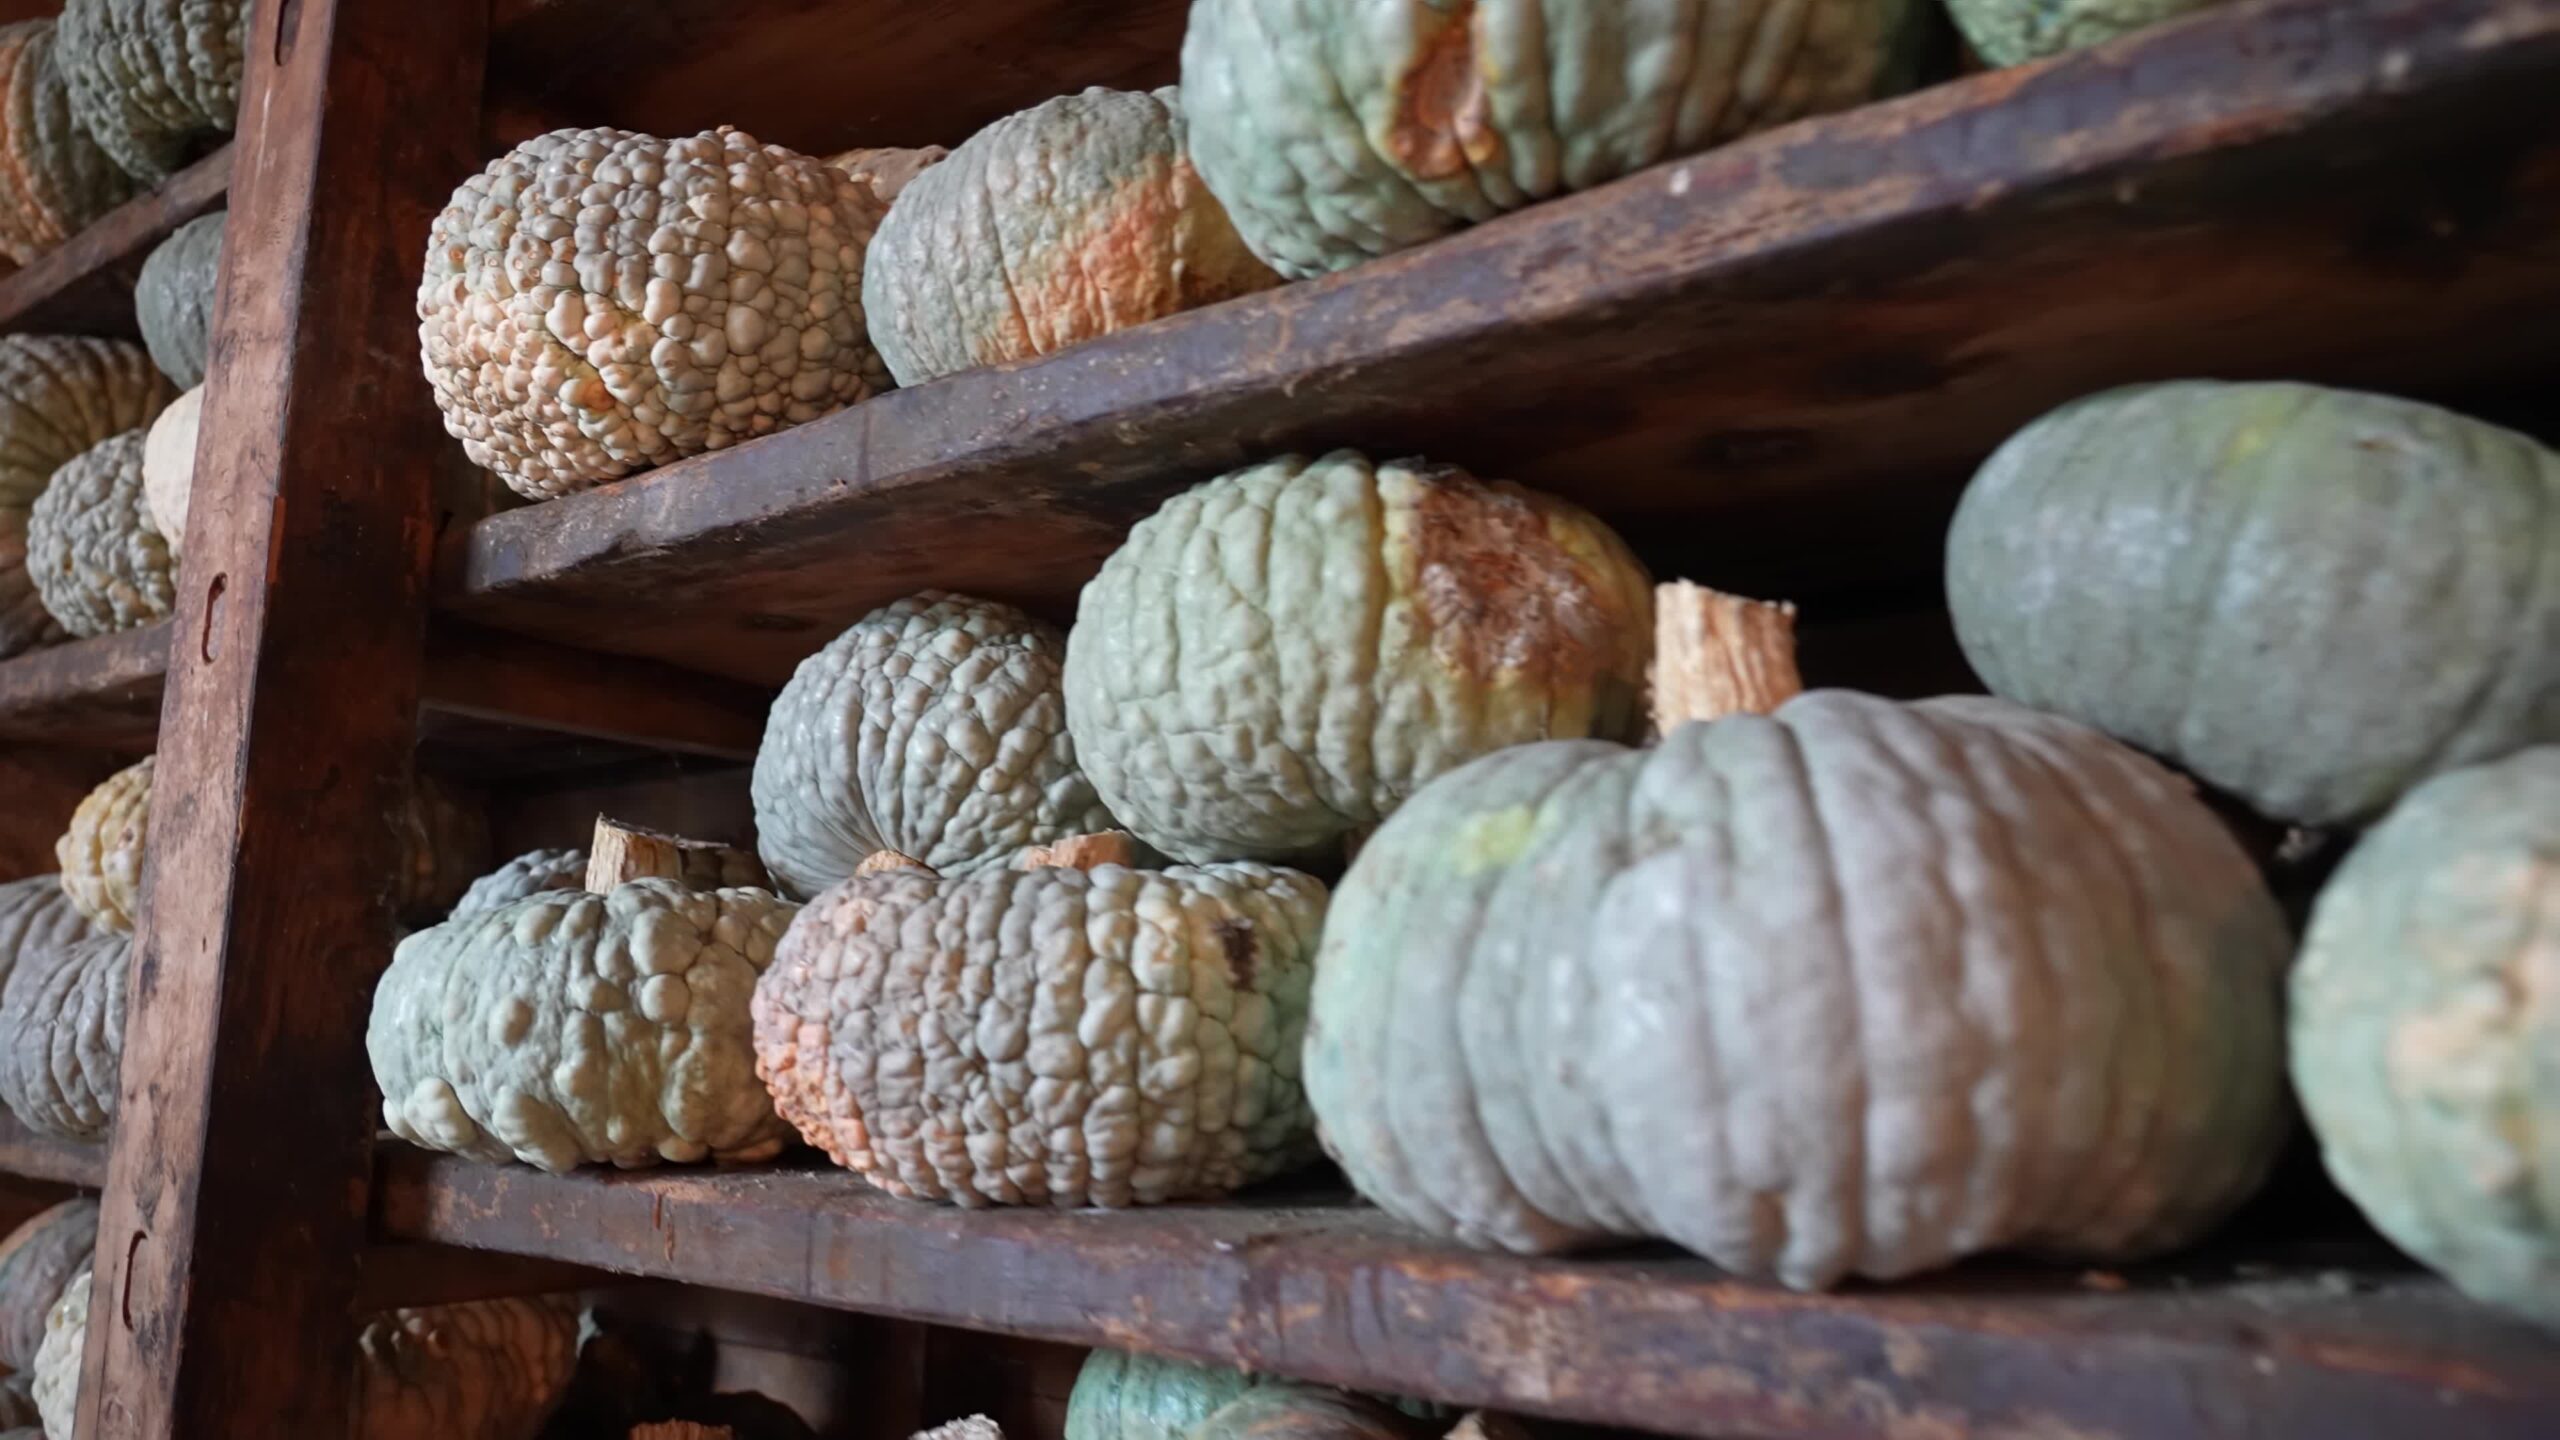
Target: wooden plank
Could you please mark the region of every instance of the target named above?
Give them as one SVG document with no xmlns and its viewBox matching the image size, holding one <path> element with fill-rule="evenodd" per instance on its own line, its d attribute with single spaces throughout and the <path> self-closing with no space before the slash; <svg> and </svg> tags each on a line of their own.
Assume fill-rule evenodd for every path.
<svg viewBox="0 0 2560 1440">
<path fill-rule="evenodd" d="M 356 1307 L 360 1314 L 398 1307 L 441 1305 L 480 1300 L 548 1294 L 629 1283 L 617 1276 L 585 1267 L 434 1244 L 398 1243 L 372 1246 L 361 1257 Z"/>
<path fill-rule="evenodd" d="M 361 1040 L 372 980 L 387 962 L 393 926 L 387 890 L 416 722 L 441 429 L 417 377 L 411 299 L 435 204 L 474 150 L 487 11 L 480 2 L 419 6 L 399 0 L 268 0 L 252 16 L 230 227 L 217 295 L 212 368 L 161 729 L 148 899 L 137 938 L 78 1425 L 84 1440 L 346 1435 L 353 1399 L 350 1333 L 376 1117 Z"/>
<path fill-rule="evenodd" d="M 923 5 L 893 0 L 499 0 L 490 85 L 494 109 L 541 111 L 555 124 L 608 125 L 673 136 L 734 124 L 767 141 L 821 154 L 861 145 L 956 144 L 990 120 L 1088 85 L 1144 89 L 1172 82 L 1189 0 L 975 0 L 959 5 Z M 525 133 L 533 127 L 516 122 L 501 133 Z"/>
<path fill-rule="evenodd" d="M 157 729 L 172 626 L 165 621 L 145 627 L 46 647 L 0 661 L 0 740 L 73 744 L 140 754 L 151 749 Z"/>
<path fill-rule="evenodd" d="M 0 1108 L 0 1173 L 65 1186 L 96 1190 L 104 1183 L 107 1161 L 106 1146 L 92 1142 L 74 1141 L 33 1132 L 12 1114 Z"/>
<path fill-rule="evenodd" d="M 94 222 L 58 248 L 0 280 L 0 332 L 53 333 L 138 337 L 132 292 L 141 265 L 160 242 L 185 223 L 223 206 L 231 169 L 231 147 L 225 146 Z"/>
<path fill-rule="evenodd" d="M 1088 1345 L 1116 1345 L 1399 1394 L 1697 1436 L 2071 1436 L 2075 1440 L 2217 1440 L 2221 1437 L 2459 1434 L 2467 1440 L 2525 1440 L 2560 1433 L 2560 1346 L 2408 1269 L 2373 1267 L 2369 1250 L 2317 1251 L 2272 1266 L 2234 1267 L 2227 1259 L 2087 1280 L 2076 1270 L 1971 1268 L 1916 1285 L 1816 1296 L 1734 1281 L 1701 1262 L 1649 1253 L 1558 1260 L 1469 1252 L 1424 1239 L 1376 1211 L 1332 1200 L 1107 1212 L 963 1211 L 891 1199 L 833 1170 L 546 1175 L 386 1147 L 376 1193 L 378 1231 L 975 1329 Z"/>
<path fill-rule="evenodd" d="M 490 517 L 455 539 L 440 569 L 439 604 L 488 624 L 772 683 L 865 609 L 928 584 L 979 592 L 1060 614 L 1128 525 L 1180 487 L 1280 449 L 1348 445 L 1432 456 L 1572 494 L 1621 524 L 1655 563 L 1734 590 L 1815 599 L 1825 587 L 1934 575 L 1937 539 L 1960 475 L 2017 425 L 2063 399 L 2114 383 L 2187 374 L 2283 375 L 2438 394 L 2560 354 L 2560 0 L 2259 0 L 2036 67 L 1975 76 L 1885 104 L 1790 126 L 1341 275 L 1174 318 L 1038 361 L 894 392 L 832 418 L 586 494 Z"/>
</svg>

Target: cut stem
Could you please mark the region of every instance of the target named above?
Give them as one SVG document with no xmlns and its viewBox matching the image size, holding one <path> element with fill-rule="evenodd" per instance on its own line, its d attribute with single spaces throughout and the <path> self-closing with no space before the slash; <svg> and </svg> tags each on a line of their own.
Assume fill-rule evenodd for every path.
<svg viewBox="0 0 2560 1440">
<path fill-rule="evenodd" d="M 1123 831 L 1104 831 L 1071 836 L 1048 845 L 1027 849 L 1015 859 L 1014 868 L 1024 870 L 1055 868 L 1093 869 L 1105 865 L 1136 866 L 1135 838 Z"/>
<path fill-rule="evenodd" d="M 1655 656 L 1651 675 L 1653 720 L 1657 734 L 1667 734 L 1686 723 L 1740 713 L 1768 714 L 1804 689 L 1796 663 L 1793 604 L 1734 597 L 1683 580 L 1657 586 Z"/>
<path fill-rule="evenodd" d="M 593 893 L 604 894 L 623 884 L 642 879 L 667 879 L 691 889 L 704 890 L 747 885 L 770 888 L 771 880 L 759 859 L 750 852 L 715 842 L 677 837 L 599 816 L 594 830 L 584 888 Z"/>
</svg>

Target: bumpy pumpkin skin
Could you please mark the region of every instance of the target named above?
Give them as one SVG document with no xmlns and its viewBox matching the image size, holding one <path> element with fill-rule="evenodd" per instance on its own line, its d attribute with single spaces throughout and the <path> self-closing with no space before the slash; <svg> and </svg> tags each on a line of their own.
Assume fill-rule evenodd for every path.
<svg viewBox="0 0 2560 1440">
<path fill-rule="evenodd" d="M 581 890 L 590 858 L 584 849 L 563 848 L 528 851 L 476 880 L 454 904 L 447 919 L 460 919 L 496 910 L 532 896 L 556 890 Z"/>
<path fill-rule="evenodd" d="M 131 936 L 108 933 L 60 946 L 22 953 L 0 992 L 0 1099 L 31 1130 L 81 1141 L 105 1136 L 116 1110 Z"/>
<path fill-rule="evenodd" d="M 146 852 L 148 810 L 157 756 L 148 756 L 102 781 L 81 803 L 55 848 L 61 887 L 74 907 L 100 930 L 128 934 L 133 931 L 140 904 L 141 874 Z"/>
<path fill-rule="evenodd" d="M 2093 724 L 2240 796 L 2270 817 L 2318 826 L 2370 817 L 2430 774 L 2560 738 L 2560 458 L 2523 436 L 2417 403 L 2296 384 L 2182 382 L 2116 390 L 2069 404 L 2022 429 L 1987 462 L 1962 499 L 1947 542 L 1947 587 L 1957 633 L 1974 668 L 1997 694 Z"/>
<path fill-rule="evenodd" d="M 0 1365 L 17 1372 L 33 1367 L 44 1336 L 46 1317 L 72 1280 L 92 1263 L 98 1220 L 98 1201 L 81 1196 L 50 1207 L 23 1223 L 0 1244 Z"/>
<path fill-rule="evenodd" d="M 182 391 L 202 385 L 206 377 L 206 355 L 226 219 L 222 211 L 194 219 L 164 240 L 145 261 L 135 284 L 136 322 L 155 365 Z"/>
<path fill-rule="evenodd" d="M 872 333 L 898 384 L 911 386 L 974 367 L 1043 355 L 1125 328 L 1278 284 L 1280 278 L 1250 253 L 1184 154 L 1184 119 L 1176 90 L 1147 93 L 1095 89 L 1054 99 L 990 125 L 907 185 L 872 244 L 863 290 Z"/>
<path fill-rule="evenodd" d="M 874 611 L 799 666 L 771 710 L 752 776 L 759 854 L 785 893 L 806 898 L 844 878 L 876 850 L 896 850 L 951 876 L 1007 861 L 1025 847 L 1115 827 L 1078 764 L 1067 727 L 1060 675 L 1065 640 L 1054 628 L 1005 605 L 930 590 Z"/>
<path fill-rule="evenodd" d="M 1373 1399 L 1317 1386 L 1285 1382 L 1255 1387 L 1221 1407 L 1189 1430 L 1183 1440 L 1417 1440 L 1429 1431 L 1420 1423 Z"/>
<path fill-rule="evenodd" d="M 26 568 L 26 529 L 32 508 L 58 468 L 97 444 L 136 427 L 147 425 L 175 394 L 141 348 L 126 342 L 66 337 L 0 336 L 0 659 L 61 638 L 64 633 L 46 609 Z"/>
<path fill-rule="evenodd" d="M 45 19 L 0 27 L 0 252 L 22 266 L 53 249 L 133 195 L 135 184 L 75 117 L 73 96 L 61 66 L 56 21 Z"/>
<path fill-rule="evenodd" d="M 1300 859 L 1329 853 L 1347 831 L 1376 822 L 1431 777 L 1492 749 L 1552 737 L 1634 738 L 1650 645 L 1651 596 L 1647 574 L 1614 533 L 1581 509 L 1551 497 L 1418 461 L 1378 464 L 1343 450 L 1313 461 L 1290 455 L 1195 487 L 1142 522 L 1084 590 L 1065 668 L 1067 715 L 1079 757 L 1111 811 L 1143 840 L 1178 859 Z"/>
<path fill-rule="evenodd" d="M 1127 1206 L 1218 1194 L 1307 1162 L 1316 1149 L 1297 1073 L 1311 960 L 1323 917 L 1324 887 L 1296 873 L 1247 863 L 1199 868 L 989 871 L 951 881 L 913 870 L 859 875 L 820 895 L 794 923 L 753 1001 L 757 1066 L 781 1111 L 811 1143 L 889 1194 L 957 1203 Z"/>
<path fill-rule="evenodd" d="M 496 1162 L 514 1159 L 560 1174 L 581 1164 L 643 1165 L 768 1158 L 789 1134 L 757 1080 L 749 1050 L 748 998 L 796 907 L 758 889 L 690 892 L 670 882 L 650 880 L 618 886 L 609 896 L 554 891 L 431 927 L 404 939 L 377 990 L 366 1040 L 391 1131 L 413 1144 Z"/>
<path fill-rule="evenodd" d="M 360 1367 L 357 1435 L 363 1440 L 533 1440 L 568 1385 L 576 1366 L 578 1325 L 575 1308 L 557 1298 L 508 1299 L 399 1310 L 374 1317 L 359 1334 Z"/>
<path fill-rule="evenodd" d="M 2365 836 L 2320 894 L 2292 980 L 2291 1057 L 2294 1080 L 2332 1176 L 2386 1236 L 2470 1293 L 2560 1330 L 2560 745 L 2430 779 Z"/>
<path fill-rule="evenodd" d="M 461 186 L 433 227 L 418 299 L 423 361 L 447 424 L 472 459 L 530 498 L 547 499 L 814 419 L 890 387 L 889 374 L 866 336 L 861 295 L 864 253 L 885 208 L 870 187 L 819 161 L 724 128 L 677 141 L 609 129 L 557 131 L 523 143 Z"/>
<path fill-rule="evenodd" d="M 175 562 L 148 509 L 142 472 L 147 430 L 134 429 L 97 445 L 59 468 L 29 512 L 28 571 L 45 606 L 65 631 L 84 638 L 139 627 L 168 616 L 175 603 Z"/>
<path fill-rule="evenodd" d="M 1474 0 L 1194 0 L 1181 60 L 1193 161 L 1252 249 L 1284 275 L 1301 278 L 1339 270 L 1560 194 L 1585 189 L 1786 120 L 1855 104 L 1907 83 L 1927 8 L 1915 0 Z"/>
<path fill-rule="evenodd" d="M 2197 1235 L 2255 1187 L 2286 1133 L 2277 997 L 2289 943 L 2277 910 L 2244 853 L 2173 774 L 2091 730 L 1984 697 L 1900 704 L 1845 692 L 1815 692 L 1764 716 L 1686 725 L 1646 752 L 1578 741 L 1524 747 L 1483 758 L 1418 794 L 1366 843 L 1338 893 L 1318 966 L 1306 1077 L 1328 1147 L 1363 1194 L 1429 1232 L 1480 1246 L 1551 1252 L 1623 1237 L 1667 1237 L 1738 1273 L 1819 1288 L 1850 1274 L 1894 1278 L 1995 1248 L 2114 1258 L 2157 1251 Z"/>
<path fill-rule="evenodd" d="M 46 1318 L 44 1337 L 34 1366 L 32 1392 L 48 1440 L 73 1440 L 74 1418 L 90 1303 L 92 1276 L 83 1272 L 66 1289 Z"/>
<path fill-rule="evenodd" d="M 251 8 L 249 0 L 65 0 L 61 24 L 62 62 L 73 108 L 82 124 L 125 172 L 147 186 L 163 180 L 235 127 L 244 67 L 245 31 Z"/>
<path fill-rule="evenodd" d="M 1265 1380 L 1250 1373 L 1107 1349 L 1095 1349 L 1086 1356 L 1071 1392 L 1063 1428 L 1063 1440 L 1182 1440 L 1194 1426 Z"/>
<path fill-rule="evenodd" d="M 2010 66 L 2102 43 L 2219 4 L 2223 0 L 1947 0 L 1948 8 L 1966 38 L 1984 59 L 1997 66 Z"/>
<path fill-rule="evenodd" d="M 58 874 L 46 874 L 0 884 L 0 987 L 22 954 L 70 943 L 103 932 L 77 905 Z"/>
</svg>

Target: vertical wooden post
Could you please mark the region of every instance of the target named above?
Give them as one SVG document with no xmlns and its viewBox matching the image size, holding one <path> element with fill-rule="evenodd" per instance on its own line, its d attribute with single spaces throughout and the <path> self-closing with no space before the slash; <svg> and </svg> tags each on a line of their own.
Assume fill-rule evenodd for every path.
<svg viewBox="0 0 2560 1440">
<path fill-rule="evenodd" d="M 431 219 L 454 185 L 475 168 L 487 0 L 260 0 L 252 19 L 209 382 L 160 735 L 149 901 L 139 930 L 79 1412 L 83 1440 L 345 1436 L 352 1408 L 354 1308 L 376 1116 L 362 1040 L 372 984 L 389 957 L 393 829 L 414 740 L 440 429 L 418 364 L 413 301 Z"/>
</svg>

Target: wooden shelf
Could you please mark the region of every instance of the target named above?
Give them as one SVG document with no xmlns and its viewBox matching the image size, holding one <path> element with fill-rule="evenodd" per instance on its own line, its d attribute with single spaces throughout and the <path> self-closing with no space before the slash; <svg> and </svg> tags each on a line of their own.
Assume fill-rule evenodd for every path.
<svg viewBox="0 0 2560 1440">
<path fill-rule="evenodd" d="M 769 683 L 867 608 L 929 584 L 1010 598 L 1059 616 L 1130 523 L 1183 486 L 1282 449 L 1357 445 L 1388 454 L 1423 453 L 1574 495 L 1623 525 L 1659 567 L 1804 599 L 1832 585 L 1935 575 L 1938 534 L 1962 474 L 2019 424 L 2062 400 L 2115 383 L 2182 375 L 2287 376 L 2442 395 L 2560 354 L 2560 0 L 2274 0 L 2225 8 L 2104 48 L 1775 131 L 1344 274 L 1178 317 L 1043 359 L 892 393 L 826 420 L 595 491 L 486 518 L 447 545 L 439 603 L 482 623 Z"/>
<path fill-rule="evenodd" d="M 2466 1440 L 2543 1440 L 2560 1431 L 2560 1367 L 2552 1341 L 2366 1249 L 2305 1251 L 2278 1262 L 2235 1266 L 2228 1257 L 2120 1275 L 2019 1267 L 1969 1268 L 1916 1285 L 1816 1296 L 1734 1281 L 1696 1260 L 1655 1255 L 1536 1259 L 1469 1252 L 1422 1239 L 1379 1212 L 1334 1199 L 1113 1212 L 963 1211 L 889 1198 L 834 1170 L 549 1175 L 418 1153 L 387 1145 L 376 1190 L 377 1232 L 1000 1333 L 1135 1348 L 1376 1390 L 1703 1437 L 1877 1434 L 2106 1436 L 2111 1440 L 2211 1440 L 2215 1437 L 2460 1434 Z"/>
<path fill-rule="evenodd" d="M 155 247 L 180 226 L 224 204 L 231 168 L 231 149 L 227 145 L 89 225 L 58 248 L 0 281 L 0 333 L 50 333 L 138 337 L 132 291 L 141 266 Z"/>
<path fill-rule="evenodd" d="M 4 1109 L 0 1109 L 0 1173 L 95 1190 L 103 1185 L 107 1152 L 103 1143 L 72 1141 L 35 1133 Z"/>
<path fill-rule="evenodd" d="M 0 740 L 67 744 L 138 753 L 151 749 L 157 726 L 169 647 L 170 625 L 166 623 L 45 647 L 0 661 Z"/>
</svg>

